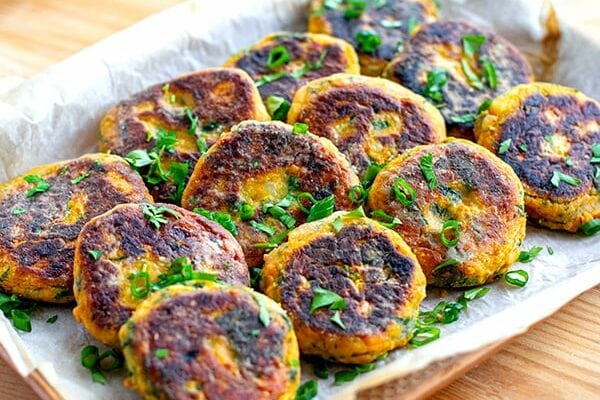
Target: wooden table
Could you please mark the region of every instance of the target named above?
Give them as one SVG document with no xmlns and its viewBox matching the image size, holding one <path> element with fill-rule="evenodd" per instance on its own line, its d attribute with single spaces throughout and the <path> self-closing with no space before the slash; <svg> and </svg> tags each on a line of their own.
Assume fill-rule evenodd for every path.
<svg viewBox="0 0 600 400">
<path fill-rule="evenodd" d="M 433 399 L 545 399 L 591 399 L 600 397 L 600 286 L 581 295 L 546 321 L 541 322 L 486 361 L 432 396 Z M 26 78 L 83 48 L 149 15 L 180 2 L 175 0 L 0 0 L 0 77 L 17 75 Z M 21 379 L 0 360 L 0 399 L 33 400 L 38 399 Z"/>
</svg>

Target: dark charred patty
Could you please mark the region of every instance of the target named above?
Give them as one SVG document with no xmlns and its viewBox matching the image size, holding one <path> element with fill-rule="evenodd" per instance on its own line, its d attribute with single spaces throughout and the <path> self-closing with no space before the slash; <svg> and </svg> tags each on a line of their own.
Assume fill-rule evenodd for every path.
<svg viewBox="0 0 600 400">
<path fill-rule="evenodd" d="M 387 165 L 378 175 L 371 188 L 369 196 L 369 209 L 381 210 L 401 221 L 395 229 L 406 241 L 419 260 L 430 285 L 449 287 L 462 287 L 479 285 L 493 280 L 497 274 L 505 272 L 517 258 L 525 232 L 526 219 L 523 209 L 523 193 L 521 184 L 512 170 L 486 149 L 466 140 L 449 139 L 442 145 L 420 146 L 408 151 Z M 426 179 L 424 171 L 433 171 L 434 179 Z M 429 158 L 433 168 L 426 168 Z"/>
<path fill-rule="evenodd" d="M 186 276 L 185 267 L 190 271 L 201 271 L 209 274 L 203 277 L 237 285 L 249 285 L 249 274 L 241 248 L 229 232 L 216 223 L 182 208 L 159 203 L 154 205 L 142 204 L 131 204 L 121 205 L 87 223 L 82 230 L 77 243 L 74 268 L 75 282 L 74 290 L 77 306 L 74 310 L 75 317 L 99 340 L 114 347 L 119 346 L 118 331 L 138 305 L 149 293 L 147 285 L 160 287 L 170 275 L 176 279 Z"/>
<path fill-rule="evenodd" d="M 472 139 L 473 122 L 481 105 L 488 99 L 492 99 L 515 85 L 532 81 L 533 77 L 530 66 L 522 54 L 510 43 L 495 33 L 468 23 L 452 21 L 440 21 L 425 26 L 407 42 L 406 50 L 402 53 L 387 66 L 383 76 L 396 81 L 417 93 L 425 95 L 439 108 L 445 118 L 449 134 Z M 480 48 L 470 57 L 464 49 L 463 42 L 474 43 L 477 39 L 468 40 L 470 35 L 485 39 Z M 467 73 L 472 71 L 473 79 L 469 79 Z M 496 79 L 491 78 L 495 70 Z"/>
<path fill-rule="evenodd" d="M 425 280 L 416 258 L 398 234 L 355 212 L 349 213 L 338 212 L 323 220 L 303 225 L 290 232 L 289 241 L 265 256 L 265 265 L 262 272 L 261 288 L 268 296 L 281 303 L 292 319 L 302 353 L 344 363 L 363 363 L 370 362 L 388 351 L 406 344 L 411 336 L 420 303 L 425 293 Z M 328 304 L 314 308 L 325 291 L 330 292 L 328 296 L 338 296 L 342 298 L 341 304 Z"/>
<path fill-rule="evenodd" d="M 120 332 L 120 336 L 128 368 L 132 374 L 125 384 L 140 392 L 145 399 L 222 399 L 237 400 L 270 399 L 290 400 L 294 398 L 300 377 L 298 346 L 291 324 L 284 312 L 275 302 L 265 296 L 243 287 L 223 287 L 212 284 L 204 284 L 200 287 L 177 285 L 161 290 L 142 303 Z"/>
<path fill-rule="evenodd" d="M 92 218 L 109 210 L 120 203 L 153 201 L 140 178 L 120 157 L 101 154 L 90 154 L 77 159 L 37 167 L 22 175 L 0 185 L 0 286 L 2 290 L 29 299 L 57 303 L 65 303 L 73 300 L 73 261 L 75 242 L 83 225 Z"/>
<path fill-rule="evenodd" d="M 361 176 L 372 162 L 383 164 L 404 151 L 417 145 L 441 142 L 445 137 L 445 123 L 439 111 L 422 97 L 389 80 L 344 74 L 338 74 L 313 81 L 298 90 L 288 116 L 288 123 L 303 122 L 310 126 L 312 132 L 330 139 L 346 156 Z"/>
<path fill-rule="evenodd" d="M 328 34 L 345 40 L 353 45 L 359 56 L 362 75 L 379 76 L 386 65 L 397 53 L 402 51 L 405 41 L 418 30 L 422 24 L 433 22 L 437 19 L 437 9 L 433 0 L 397 0 L 354 2 L 346 1 L 335 2 L 320 0 L 312 0 L 308 28 L 309 32 Z M 382 41 L 374 50 L 366 49 L 359 42 L 361 35 L 364 31 L 372 32 Z M 364 3 L 366 7 L 361 11 L 360 3 Z"/>
<path fill-rule="evenodd" d="M 226 62 L 225 66 L 239 68 L 245 71 L 254 79 L 262 97 L 266 101 L 271 96 L 277 96 L 291 102 L 296 90 L 311 80 L 341 72 L 345 72 L 355 74 L 359 73 L 358 59 L 352 47 L 347 42 L 325 35 L 281 32 L 266 36 L 250 48 L 235 55 Z M 287 55 L 288 61 L 272 68 L 278 63 L 269 65 L 269 54 L 277 48 Z"/>
<path fill-rule="evenodd" d="M 328 140 L 308 133 L 294 133 L 292 126 L 277 122 L 264 123 L 249 121 L 234 127 L 231 133 L 224 134 L 210 150 L 199 161 L 183 196 L 183 206 L 188 209 L 197 209 L 225 213 L 227 218 L 231 218 L 236 227 L 237 239 L 242 246 L 248 265 L 252 267 L 261 265 L 263 261 L 264 247 L 257 247 L 257 244 L 270 242 L 287 229 L 304 222 L 307 216 L 295 200 L 300 193 L 310 193 L 300 200 L 306 210 L 312 203 L 307 197 L 313 196 L 315 201 L 323 200 L 332 195 L 335 202 L 335 209 L 340 210 L 354 208 L 348 196 L 350 188 L 360 183 L 347 160 Z"/>
<path fill-rule="evenodd" d="M 504 161 L 511 166 L 521 180 L 525 190 L 526 210 L 532 220 L 554 229 L 577 231 L 582 225 L 600 216 L 600 103 L 573 89 L 547 83 L 537 83 L 517 86 L 495 100 L 490 107 L 476 122 L 475 133 L 479 143 L 497 154 Z"/>
<path fill-rule="evenodd" d="M 139 167 L 156 201 L 160 201 L 179 204 L 182 191 L 200 154 L 215 142 L 221 133 L 226 131 L 239 122 L 250 119 L 266 121 L 270 118 L 251 79 L 244 71 L 224 68 L 212 68 L 181 76 L 169 82 L 153 86 L 118 104 L 107 113 L 100 125 L 100 150 L 117 154 L 132 160 L 139 158 L 129 152 L 139 150 L 160 155 L 161 164 L 155 163 L 150 166 L 151 158 L 143 157 L 148 161 Z"/>
</svg>

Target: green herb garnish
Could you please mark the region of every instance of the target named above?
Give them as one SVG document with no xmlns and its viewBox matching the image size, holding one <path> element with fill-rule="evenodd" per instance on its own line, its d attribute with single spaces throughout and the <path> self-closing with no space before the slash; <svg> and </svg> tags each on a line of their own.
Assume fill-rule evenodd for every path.
<svg viewBox="0 0 600 400">
<path fill-rule="evenodd" d="M 49 190 L 50 186 L 47 182 L 38 175 L 28 175 L 23 178 L 26 182 L 35 184 L 35 187 L 27 191 L 26 196 L 29 198 L 34 196 L 45 192 Z"/>
<path fill-rule="evenodd" d="M 447 83 L 447 75 L 445 70 L 439 69 L 435 69 L 428 72 L 427 77 L 426 86 L 423 91 L 422 94 L 437 103 L 441 103 L 443 100 L 443 96 L 442 89 Z"/>
<path fill-rule="evenodd" d="M 53 324 L 58 320 L 58 315 L 54 315 L 50 317 L 46 320 L 46 323 Z"/>
<path fill-rule="evenodd" d="M 479 50 L 483 44 L 486 40 L 486 37 L 482 35 L 466 35 L 462 37 L 463 53 L 468 57 L 473 57 Z"/>
<path fill-rule="evenodd" d="M 159 348 L 155 350 L 155 357 L 161 360 L 167 358 L 169 355 L 169 350 L 165 348 Z"/>
<path fill-rule="evenodd" d="M 309 380 L 300 385 L 297 390 L 295 400 L 308 400 L 312 399 L 317 396 L 318 392 L 318 387 L 317 383 L 313 380 Z"/>
<path fill-rule="evenodd" d="M 455 220 L 448 220 L 444 222 L 440 236 L 441 242 L 447 247 L 454 247 L 458 243 L 460 235 L 460 223 Z M 453 238 L 449 240 L 446 236 L 446 232 L 449 228 L 453 233 Z"/>
<path fill-rule="evenodd" d="M 273 120 L 285 121 L 288 113 L 291 106 L 290 102 L 284 98 L 279 96 L 269 96 L 265 103 L 267 110 L 269 114 Z"/>
<path fill-rule="evenodd" d="M 361 184 L 354 186 L 350 188 L 349 193 L 348 195 L 350 200 L 354 203 L 361 204 L 365 202 L 367 195 L 367 193 Z"/>
<path fill-rule="evenodd" d="M 250 226 L 269 235 L 270 236 L 274 235 L 277 231 L 275 229 L 269 226 L 259 222 L 252 220 L 248 222 Z"/>
<path fill-rule="evenodd" d="M 306 222 L 310 222 L 318 220 L 327 217 L 332 214 L 334 209 L 335 203 L 335 198 L 333 194 L 315 202 L 310 209 L 307 217 Z"/>
<path fill-rule="evenodd" d="M 90 370 L 93 382 L 104 384 L 107 382 L 104 372 L 109 372 L 117 370 L 123 367 L 124 363 L 123 357 L 114 349 L 110 349 L 100 354 L 98 348 L 92 345 L 88 345 L 83 348 L 81 352 L 81 362 L 82 366 L 89 370 Z M 108 363 L 104 360 L 111 360 Z"/>
<path fill-rule="evenodd" d="M 344 298 L 335 293 L 317 286 L 314 289 L 314 295 L 311 301 L 309 312 L 312 315 L 318 308 L 328 307 L 331 311 L 340 310 L 344 310 L 346 307 L 346 302 Z"/>
<path fill-rule="evenodd" d="M 414 346 L 419 347 L 439 339 L 441 331 L 438 327 L 428 326 L 426 327 L 418 328 L 414 331 L 413 336 L 409 343 Z"/>
<path fill-rule="evenodd" d="M 193 211 L 197 214 L 201 215 L 206 218 L 213 221 L 217 222 L 234 236 L 237 236 L 238 232 L 230 214 L 222 212 L 211 211 L 199 208 L 195 208 Z"/>
<path fill-rule="evenodd" d="M 99 250 L 89 250 L 88 253 L 95 261 L 100 260 L 98 259 L 102 256 L 103 252 Z"/>
<path fill-rule="evenodd" d="M 344 19 L 352 19 L 359 18 L 362 14 L 365 9 L 366 9 L 367 5 L 366 1 L 362 0 L 346 0 L 347 6 L 344 12 Z"/>
<path fill-rule="evenodd" d="M 430 152 L 421 158 L 420 165 L 421 170 L 425 179 L 429 186 L 430 190 L 434 190 L 438 186 L 438 181 L 434 171 L 433 156 Z"/>
<path fill-rule="evenodd" d="M 347 328 L 341 319 L 341 315 L 339 310 L 336 310 L 333 315 L 330 319 L 330 321 L 334 323 L 339 327 L 344 330 Z"/>
<path fill-rule="evenodd" d="M 84 172 L 76 178 L 70 181 L 71 185 L 76 185 L 78 184 L 87 178 L 91 175 L 90 172 Z"/>
<path fill-rule="evenodd" d="M 336 385 L 340 385 L 347 382 L 353 381 L 359 374 L 359 372 L 355 370 L 342 370 L 337 372 L 336 372 L 334 376 L 334 384 Z"/>
<path fill-rule="evenodd" d="M 181 215 L 176 211 L 168 207 L 162 206 L 159 207 L 152 204 L 144 204 L 142 211 L 145 218 L 153 225 L 158 229 L 162 225 L 168 223 L 168 219 L 167 214 L 177 219 L 181 218 Z"/>
<path fill-rule="evenodd" d="M 394 229 L 394 228 L 402 223 L 400 219 L 396 217 L 390 215 L 385 212 L 386 211 L 380 210 L 374 210 L 371 214 L 371 216 L 378 220 L 379 223 L 384 226 L 390 229 Z"/>
<path fill-rule="evenodd" d="M 415 202 L 416 198 L 416 193 L 414 189 L 407 181 L 402 178 L 397 178 L 394 182 L 392 188 L 394 192 L 395 198 L 399 201 L 405 206 L 411 206 Z"/>
<path fill-rule="evenodd" d="M 296 134 L 300 135 L 308 133 L 309 127 L 308 125 L 304 123 L 300 123 L 296 122 L 293 126 L 293 133 Z"/>
<path fill-rule="evenodd" d="M 355 39 L 358 45 L 359 51 L 366 53 L 374 53 L 381 44 L 383 39 L 381 37 L 376 31 L 369 29 L 359 31 L 355 36 Z"/>
<path fill-rule="evenodd" d="M 255 210 L 253 206 L 247 203 L 244 203 L 240 208 L 239 215 L 240 213 L 240 217 L 244 222 L 253 218 L 255 214 Z"/>
<path fill-rule="evenodd" d="M 524 270 L 520 269 L 518 270 L 514 270 L 506 273 L 504 276 L 506 282 L 514 286 L 523 287 L 527 284 L 529 277 L 528 273 Z"/>
<path fill-rule="evenodd" d="M 528 263 L 534 260 L 541 251 L 543 247 L 535 246 L 530 249 L 531 250 L 525 251 L 520 251 L 519 257 L 519 261 L 524 263 Z"/>
<path fill-rule="evenodd" d="M 580 178 L 573 177 L 556 170 L 554 170 L 550 181 L 553 186 L 558 187 L 559 187 L 560 182 L 563 182 L 568 184 L 572 186 L 578 186 L 581 182 Z"/>
<path fill-rule="evenodd" d="M 496 70 L 494 65 L 491 61 L 487 59 L 483 59 L 481 62 L 483 72 L 483 76 L 484 80 L 491 89 L 497 89 L 497 75 Z"/>
<path fill-rule="evenodd" d="M 483 84 L 480 79 L 478 75 L 473 71 L 471 67 L 468 59 L 462 57 L 461 61 L 461 65 L 464 73 L 467 78 L 470 82 L 472 86 L 479 90 L 483 90 Z"/>
<path fill-rule="evenodd" d="M 18 207 L 16 208 L 14 208 L 11 212 L 12 215 L 20 215 L 25 213 L 26 212 L 24 208 Z"/>
<path fill-rule="evenodd" d="M 505 154 L 511 145 L 512 144 L 512 140 L 513 139 L 509 138 L 500 143 L 500 145 L 498 149 L 498 154 L 503 155 L 501 154 Z"/>
<path fill-rule="evenodd" d="M 587 236 L 592 236 L 600 232 L 600 219 L 593 219 L 580 227 L 580 232 Z"/>
</svg>

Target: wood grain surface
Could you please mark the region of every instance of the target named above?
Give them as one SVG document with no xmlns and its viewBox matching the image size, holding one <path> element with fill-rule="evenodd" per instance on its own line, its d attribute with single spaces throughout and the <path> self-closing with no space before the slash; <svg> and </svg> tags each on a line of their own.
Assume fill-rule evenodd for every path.
<svg viewBox="0 0 600 400">
<path fill-rule="evenodd" d="M 568 304 L 553 316 L 542 322 L 454 382 L 431 396 L 434 400 L 451 399 L 471 400 L 493 399 L 600 399 L 600 287 L 596 287 Z M 17 76 L 26 78 L 63 59 L 83 48 L 156 12 L 181 2 L 174 0 L 0 0 L 0 77 Z M 0 359 L 0 399 L 23 400 L 37 400 L 38 396 Z M 360 398 L 397 398 L 397 389 L 393 385 L 385 386 L 362 393 Z M 581 6 L 584 1 L 573 1 L 574 6 Z"/>
</svg>

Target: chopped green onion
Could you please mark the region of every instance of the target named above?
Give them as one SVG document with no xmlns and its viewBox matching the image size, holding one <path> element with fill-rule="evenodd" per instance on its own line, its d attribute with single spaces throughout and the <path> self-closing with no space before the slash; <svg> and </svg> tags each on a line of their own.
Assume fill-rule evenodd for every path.
<svg viewBox="0 0 600 400">
<path fill-rule="evenodd" d="M 500 143 L 500 145 L 498 149 L 498 154 L 503 155 L 501 154 L 505 154 L 511 145 L 512 143 L 512 138 L 509 138 Z"/>
<path fill-rule="evenodd" d="M 157 348 L 155 352 L 155 357 L 161 360 L 167 358 L 169 355 L 169 350 L 165 348 Z"/>
<path fill-rule="evenodd" d="M 309 128 L 307 124 L 303 123 L 295 123 L 293 126 L 293 133 L 296 134 L 305 134 L 307 133 Z"/>
<path fill-rule="evenodd" d="M 481 114 L 482 113 L 487 110 L 491 106 L 492 102 L 492 100 L 488 98 L 483 102 L 482 103 L 478 109 L 477 115 Z"/>
<path fill-rule="evenodd" d="M 241 207 L 239 212 L 240 216 L 241 219 L 245 221 L 249 220 L 253 218 L 255 214 L 255 210 L 253 206 L 247 203 L 243 203 Z"/>
<path fill-rule="evenodd" d="M 285 225 L 287 229 L 293 228 L 296 224 L 296 220 L 283 208 L 279 206 L 272 206 L 268 208 L 268 213 Z"/>
<path fill-rule="evenodd" d="M 420 26 L 419 20 L 414 16 L 411 16 L 407 24 L 407 34 L 410 36 L 412 36 L 417 28 Z"/>
<path fill-rule="evenodd" d="M 336 385 L 340 385 L 347 382 L 353 381 L 359 374 L 359 372 L 355 370 L 342 370 L 337 372 L 336 372 L 334 376 L 334 384 Z"/>
<path fill-rule="evenodd" d="M 340 310 L 336 310 L 330 320 L 342 329 L 345 330 L 346 328 L 346 327 L 341 319 L 341 315 L 339 311 Z"/>
<path fill-rule="evenodd" d="M 270 316 L 266 307 L 263 297 L 262 298 L 260 294 L 255 295 L 255 299 L 259 307 L 259 320 L 262 324 L 264 327 L 268 327 L 270 324 Z"/>
<path fill-rule="evenodd" d="M 78 184 L 87 178 L 91 175 L 90 172 L 84 172 L 76 178 L 70 181 L 71 185 L 76 185 Z"/>
<path fill-rule="evenodd" d="M 401 28 L 403 25 L 402 21 L 398 20 L 382 20 L 381 19 L 380 24 L 383 28 L 390 29 L 394 29 Z"/>
<path fill-rule="evenodd" d="M 100 260 L 98 259 L 102 256 L 103 252 L 99 250 L 89 250 L 88 253 L 95 261 Z"/>
<path fill-rule="evenodd" d="M 414 331 L 412 339 L 409 342 L 411 345 L 419 347 L 439 339 L 441 332 L 439 328 L 430 326 L 426 327 L 419 328 Z"/>
<path fill-rule="evenodd" d="M 432 273 L 442 269 L 445 268 L 455 266 L 460 264 L 460 261 L 456 259 L 452 258 L 451 258 L 436 266 L 432 271 Z"/>
<path fill-rule="evenodd" d="M 313 371 L 314 375 L 321 379 L 328 379 L 329 377 L 329 370 L 325 364 L 326 363 L 321 362 L 317 362 L 313 364 Z"/>
<path fill-rule="evenodd" d="M 556 170 L 553 170 L 553 172 L 551 180 L 550 180 L 552 185 L 556 187 L 559 187 L 560 182 L 563 182 L 568 184 L 572 186 L 578 186 L 581 182 L 580 178 L 573 177 Z"/>
<path fill-rule="evenodd" d="M 363 176 L 362 181 L 362 185 L 365 190 L 369 188 L 372 184 L 378 174 L 383 168 L 385 164 L 380 164 L 374 163 L 372 162 L 367 168 Z"/>
<path fill-rule="evenodd" d="M 380 210 L 376 210 L 371 213 L 371 216 L 376 218 L 379 222 L 380 224 L 385 226 L 390 229 L 394 228 L 398 225 L 402 224 L 401 220 L 398 218 L 390 215 L 385 212 L 386 211 Z"/>
<path fill-rule="evenodd" d="M 369 29 L 359 31 L 355 36 L 355 39 L 358 45 L 359 51 L 366 53 L 374 53 L 381 44 L 383 39 L 381 37 L 376 31 Z"/>
<path fill-rule="evenodd" d="M 265 243 L 259 243 L 255 244 L 256 249 L 257 248 L 264 248 L 270 250 L 274 249 L 286 239 L 289 232 L 289 230 L 286 230 L 274 235 L 270 238 L 269 242 Z"/>
<path fill-rule="evenodd" d="M 57 316 L 56 314 L 52 316 L 47 319 L 46 322 L 50 324 L 54 324 L 57 320 L 58 318 L 58 314 Z"/>
<path fill-rule="evenodd" d="M 567 167 L 571 167 L 573 166 L 573 162 L 570 156 L 567 156 L 565 159 L 565 165 L 569 166 Z"/>
<path fill-rule="evenodd" d="M 465 300 L 470 301 L 472 301 L 481 297 L 485 296 L 491 289 L 488 287 L 478 287 L 476 288 L 470 289 L 464 292 L 462 296 Z"/>
<path fill-rule="evenodd" d="M 344 16 L 345 19 L 352 19 L 359 18 L 365 9 L 366 9 L 367 5 L 366 1 L 362 0 L 347 0 L 347 8 L 345 9 Z"/>
<path fill-rule="evenodd" d="M 269 235 L 270 236 L 274 235 L 276 233 L 275 229 L 269 226 L 259 222 L 252 220 L 248 222 L 252 227 Z"/>
<path fill-rule="evenodd" d="M 465 115 L 455 116 L 450 116 L 450 120 L 454 123 L 461 124 L 473 122 L 476 120 L 477 115 L 475 114 L 463 114 Z"/>
<path fill-rule="evenodd" d="M 335 203 L 335 198 L 333 194 L 315 202 L 310 209 L 307 217 L 306 222 L 310 222 L 318 220 L 327 217 L 332 214 L 334 209 Z"/>
<path fill-rule="evenodd" d="M 276 73 L 264 75 L 258 80 L 256 82 L 256 87 L 260 87 L 264 85 L 280 79 L 286 75 L 286 72 L 282 71 Z"/>
<path fill-rule="evenodd" d="M 332 226 L 336 232 L 337 233 L 339 233 L 343 227 L 343 223 L 341 217 L 338 216 L 334 221 L 333 220 Z"/>
<path fill-rule="evenodd" d="M 523 152 L 526 152 L 528 148 L 528 145 L 525 143 L 523 143 L 519 145 L 519 149 Z"/>
<path fill-rule="evenodd" d="M 535 246 L 528 251 L 521 251 L 519 255 L 519 261 L 524 263 L 528 263 L 534 260 L 541 251 L 543 247 Z"/>
<path fill-rule="evenodd" d="M 17 329 L 26 332 L 31 332 L 31 320 L 29 315 L 25 312 L 21 310 L 16 309 L 12 309 L 10 313 L 11 318 L 13 323 L 13 326 Z"/>
<path fill-rule="evenodd" d="M 554 255 L 554 249 L 552 247 L 548 246 L 547 245 L 547 250 L 549 254 L 550 255 Z"/>
<path fill-rule="evenodd" d="M 486 40 L 486 37 L 483 35 L 465 35 L 462 37 L 463 53 L 468 57 L 473 57 L 479 50 L 483 44 Z"/>
<path fill-rule="evenodd" d="M 273 70 L 287 63 L 291 60 L 289 53 L 286 47 L 282 45 L 278 45 L 270 50 L 268 54 L 267 65 L 270 70 Z"/>
<path fill-rule="evenodd" d="M 496 70 L 494 65 L 491 61 L 487 59 L 483 59 L 482 62 L 483 77 L 488 86 L 492 89 L 497 89 L 497 75 Z"/>
<path fill-rule="evenodd" d="M 462 69 L 465 75 L 470 82 L 472 86 L 479 90 L 483 90 L 483 85 L 480 79 L 474 71 L 472 70 L 468 59 L 462 57 L 461 62 Z"/>
<path fill-rule="evenodd" d="M 504 277 L 507 283 L 519 287 L 523 287 L 527 284 L 529 277 L 528 273 L 524 270 L 518 269 L 520 270 L 514 270 L 506 273 Z"/>
<path fill-rule="evenodd" d="M 584 235 L 588 236 L 592 236 L 600 232 L 600 219 L 593 219 L 582 226 L 581 225 L 580 230 Z"/>
<path fill-rule="evenodd" d="M 361 204 L 366 200 L 366 196 L 367 194 L 364 188 L 360 184 L 354 186 L 350 188 L 349 193 L 349 199 L 354 203 Z"/>
<path fill-rule="evenodd" d="M 600 143 L 597 143 L 592 145 L 592 157 L 590 161 L 592 164 L 600 163 Z"/>
<path fill-rule="evenodd" d="M 23 178 L 26 182 L 36 184 L 35 187 L 27 191 L 26 196 L 29 198 L 41 193 L 43 193 L 49 190 L 50 186 L 47 182 L 38 175 L 28 175 Z"/>
<path fill-rule="evenodd" d="M 130 287 L 131 293 L 134 298 L 141 299 L 146 298 L 150 291 L 150 277 L 145 268 L 142 271 L 138 272 L 130 277 Z"/>
<path fill-rule="evenodd" d="M 416 193 L 414 189 L 407 181 L 402 178 L 397 178 L 394 182 L 392 188 L 395 194 L 395 198 L 399 201 L 405 206 L 411 206 L 415 202 L 416 198 Z"/>
<path fill-rule="evenodd" d="M 234 223 L 230 214 L 222 212 L 209 211 L 204 209 L 199 208 L 195 208 L 193 211 L 198 214 L 210 220 L 214 221 L 218 223 L 235 237 L 238 233 L 237 229 Z"/>
<path fill-rule="evenodd" d="M 330 310 L 342 310 L 346 308 L 346 302 L 344 298 L 335 293 L 317 286 L 314 289 L 314 295 L 311 301 L 309 312 L 309 314 L 313 314 L 317 309 L 324 307 L 329 307 Z"/>
<path fill-rule="evenodd" d="M 351 218 L 357 218 L 366 217 L 366 215 L 362 206 L 359 206 L 358 208 L 352 211 L 346 213 L 344 217 Z"/>
<path fill-rule="evenodd" d="M 12 215 L 20 215 L 25 213 L 26 212 L 24 208 L 18 207 L 14 209 L 11 212 Z"/>
<path fill-rule="evenodd" d="M 422 93 L 425 96 L 437 103 L 441 103 L 443 100 L 443 96 L 442 89 L 447 83 L 447 78 L 446 71 L 442 69 L 435 69 L 428 72 L 427 77 L 426 86 Z"/>
<path fill-rule="evenodd" d="M 286 120 L 289 110 L 291 106 L 290 102 L 284 98 L 279 96 L 269 96 L 265 103 L 267 110 L 272 119 L 282 121 Z"/>
<path fill-rule="evenodd" d="M 317 383 L 313 380 L 309 380 L 299 386 L 296 392 L 295 400 L 310 400 L 317 396 L 318 392 L 318 388 Z"/>
<path fill-rule="evenodd" d="M 443 223 L 441 234 L 440 238 L 443 244 L 447 247 L 454 247 L 458 243 L 460 235 L 460 223 L 455 220 L 448 220 Z M 450 240 L 446 237 L 446 230 L 452 229 L 454 238 Z"/>
<path fill-rule="evenodd" d="M 438 186 L 438 181 L 434 169 L 433 156 L 430 152 L 422 157 L 420 163 L 420 167 L 424 177 L 427 182 L 429 186 L 430 190 L 434 190 Z"/>
</svg>

